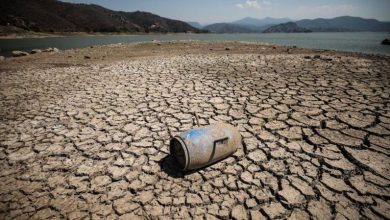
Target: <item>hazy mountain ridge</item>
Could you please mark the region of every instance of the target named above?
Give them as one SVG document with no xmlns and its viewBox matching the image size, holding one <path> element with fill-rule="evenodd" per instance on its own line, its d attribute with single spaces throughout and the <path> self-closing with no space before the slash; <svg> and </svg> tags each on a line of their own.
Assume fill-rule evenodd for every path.
<svg viewBox="0 0 390 220">
<path fill-rule="evenodd" d="M 317 19 L 305 19 L 297 21 L 293 23 L 285 23 L 273 26 L 268 29 L 264 31 L 264 33 L 281 32 L 289 33 L 296 32 L 354 32 L 363 31 L 382 32 L 386 32 L 390 31 L 390 22 L 383 22 L 373 19 L 366 19 L 358 17 L 344 16 L 328 19 L 319 18 Z"/>
<path fill-rule="evenodd" d="M 291 21 L 291 19 L 287 18 L 276 18 L 266 17 L 262 19 L 259 19 L 250 17 L 246 17 L 237 21 L 232 22 L 232 24 L 243 25 L 252 26 L 263 27 L 265 26 L 277 24 L 284 23 Z"/>
<path fill-rule="evenodd" d="M 202 27 L 204 26 L 199 23 L 199 22 L 185 22 L 187 23 L 193 27 L 200 29 L 204 28 Z"/>
<path fill-rule="evenodd" d="M 12 26 L 26 30 L 40 32 L 199 32 L 199 30 L 184 22 L 176 20 L 164 18 L 151 13 L 138 11 L 134 12 L 113 11 L 97 5 L 77 4 L 67 3 L 55 0 L 2 0 L 0 7 L 0 25 L 5 26 Z"/>
<path fill-rule="evenodd" d="M 247 17 L 240 20 L 229 23 L 218 23 L 209 25 L 203 28 L 211 32 L 220 33 L 256 33 L 265 32 L 270 33 L 271 31 L 280 32 L 332 32 L 361 31 L 386 32 L 390 31 L 390 22 L 383 22 L 373 19 L 367 19 L 358 17 L 344 16 L 328 19 L 321 18 L 315 19 L 305 19 L 292 22 L 298 26 L 291 24 L 292 20 L 288 18 L 269 18 L 259 19 Z M 278 26 L 278 25 L 283 24 L 285 25 Z"/>
<path fill-rule="evenodd" d="M 316 19 L 305 19 L 296 21 L 297 25 L 303 28 L 306 28 L 316 32 L 331 31 L 375 31 L 373 32 L 380 31 L 390 31 L 390 22 L 382 22 L 375 19 L 367 19 L 358 17 L 346 16 L 340 16 L 342 17 L 337 17 L 329 19 L 320 18 Z"/>
<path fill-rule="evenodd" d="M 276 25 L 275 25 L 263 31 L 263 33 L 304 33 L 313 32 L 310 30 L 305 28 L 299 27 L 296 23 L 292 22 L 286 22 L 288 23 L 284 23 Z"/>
<path fill-rule="evenodd" d="M 208 25 L 202 28 L 204 29 L 211 32 L 216 33 L 259 33 L 266 29 L 268 27 L 261 27 L 255 26 L 243 25 L 228 23 L 217 23 L 209 25 Z"/>
<path fill-rule="evenodd" d="M 247 17 L 233 22 L 227 23 L 216 23 L 208 25 L 202 28 L 204 29 L 214 33 L 260 33 L 275 24 L 286 22 L 291 20 L 288 18 L 271 18 L 267 17 L 262 19 Z"/>
</svg>

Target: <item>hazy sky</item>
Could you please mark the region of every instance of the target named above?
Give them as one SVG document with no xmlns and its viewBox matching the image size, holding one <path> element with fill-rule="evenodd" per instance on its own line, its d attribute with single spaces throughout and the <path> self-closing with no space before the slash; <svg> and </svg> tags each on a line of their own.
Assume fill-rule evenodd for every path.
<svg viewBox="0 0 390 220">
<path fill-rule="evenodd" d="M 270 17 L 288 17 L 292 19 L 313 18 L 323 17 L 328 18 L 344 15 L 358 16 L 368 18 L 374 18 L 384 21 L 390 21 L 390 0 L 63 0 L 63 1 L 79 3 L 92 3 L 100 5 L 110 9 L 126 11 L 134 11 L 138 10 L 151 12 L 165 17 L 187 21 L 195 21 L 203 23 L 226 22 L 237 20 L 248 16 L 257 18 Z"/>
</svg>

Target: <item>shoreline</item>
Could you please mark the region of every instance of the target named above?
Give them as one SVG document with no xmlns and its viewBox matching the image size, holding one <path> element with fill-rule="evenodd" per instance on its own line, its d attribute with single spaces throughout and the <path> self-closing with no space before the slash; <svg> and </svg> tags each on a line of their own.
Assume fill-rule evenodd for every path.
<svg viewBox="0 0 390 220">
<path fill-rule="evenodd" d="M 185 44 L 194 42 L 201 45 L 211 45 L 213 44 L 218 45 L 223 44 L 235 46 L 245 45 L 266 46 L 269 48 L 278 48 L 282 53 L 286 52 L 290 53 L 293 51 L 305 51 L 310 54 L 318 53 L 320 54 L 324 54 L 328 53 L 333 54 L 338 54 L 346 56 L 363 57 L 374 57 L 387 59 L 390 58 L 390 54 L 374 53 L 369 53 L 348 51 L 328 49 L 310 48 L 283 45 L 270 43 L 266 42 L 248 41 L 223 40 L 219 41 L 190 40 L 171 40 L 163 41 L 154 40 L 150 41 L 128 42 L 111 44 L 95 45 L 77 48 L 71 48 L 60 50 L 63 51 L 74 51 L 74 52 L 87 50 L 95 48 L 99 48 L 104 50 L 113 46 L 118 47 L 131 47 L 131 45 L 142 44 L 146 45 L 151 44 L 164 44 L 166 45 L 178 43 L 178 44 L 183 43 Z M 12 51 L 6 51 L 10 54 L 4 54 L 4 50 L 0 55 L 4 56 L 7 60 L 13 58 L 22 58 L 20 57 L 13 57 L 10 53 Z M 48 54 L 45 52 L 35 54 L 31 54 L 28 56 L 32 56 L 42 54 Z M 35 49 L 44 50 L 48 48 L 33 48 Z M 29 53 L 31 51 L 25 51 Z M 94 36 L 99 36 L 98 34 Z"/>
<path fill-rule="evenodd" d="M 307 49 L 322 50 L 336 50 L 342 52 L 362 53 L 372 55 L 381 55 L 390 56 L 390 47 L 384 45 L 380 45 L 378 38 L 382 39 L 382 34 L 377 35 L 366 44 L 358 44 L 360 38 L 371 36 L 371 32 L 353 37 L 351 42 L 345 45 L 330 40 L 317 44 L 313 44 L 313 40 L 318 36 L 293 35 L 291 40 L 283 40 L 290 35 L 283 35 L 272 39 L 265 34 L 261 35 L 253 34 L 240 36 L 239 34 L 214 34 L 210 33 L 206 34 L 190 33 L 167 33 L 163 34 L 157 33 L 149 34 L 127 33 L 120 34 L 114 33 L 109 34 L 105 33 L 96 33 L 92 34 L 84 33 L 75 33 L 64 35 L 58 33 L 55 35 L 33 36 L 13 37 L 7 36 L 0 40 L 1 55 L 9 57 L 12 50 L 29 51 L 32 49 L 45 49 L 49 47 L 57 47 L 60 49 L 88 47 L 113 43 L 127 42 L 146 42 L 155 40 L 164 42 L 178 40 L 200 40 L 206 42 L 229 41 L 234 41 L 256 42 L 260 43 L 265 42 L 276 45 L 285 46 L 294 46 L 303 47 Z M 346 39 L 356 35 L 349 33 Z M 373 41 L 378 41 L 377 45 Z M 46 41 L 45 38 L 51 38 Z M 42 48 L 44 45 L 47 47 Z"/>
<path fill-rule="evenodd" d="M 47 32 L 31 32 L 33 33 L 15 34 L 0 35 L 0 40 L 3 39 L 18 39 L 39 38 L 61 37 L 85 36 L 89 37 L 98 36 L 139 36 L 148 35 L 152 36 L 157 35 L 178 35 L 189 34 L 187 35 L 196 34 L 213 34 L 211 33 L 184 33 L 186 32 L 178 33 L 173 32 L 161 33 L 157 33 L 155 32 L 151 33 L 129 32 L 123 32 L 119 33 L 115 32 L 95 32 L 91 33 L 85 32 L 55 32 L 51 33 Z"/>
<path fill-rule="evenodd" d="M 217 35 L 241 34 L 245 35 L 246 34 L 307 34 L 330 33 L 389 33 L 387 32 L 383 32 L 361 31 L 355 31 L 351 32 L 345 31 L 347 32 L 318 32 L 296 33 L 277 33 L 279 32 L 271 33 L 215 33 L 211 32 L 205 33 L 199 33 L 193 32 L 189 33 L 183 32 L 152 32 L 147 33 L 141 32 L 35 32 L 17 33 L 13 33 L 2 35 L 0 35 L 0 39 L 16 39 L 37 38 L 60 37 L 83 36 L 129 36 L 139 36 L 148 35 L 152 36 L 157 35 L 183 35 L 187 34 L 190 35 L 195 34 L 193 35 L 202 34 L 219 34 Z"/>
</svg>

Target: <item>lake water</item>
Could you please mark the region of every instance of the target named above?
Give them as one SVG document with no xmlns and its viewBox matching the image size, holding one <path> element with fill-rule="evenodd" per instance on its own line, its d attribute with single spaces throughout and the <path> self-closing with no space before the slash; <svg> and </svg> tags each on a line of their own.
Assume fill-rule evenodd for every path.
<svg viewBox="0 0 390 220">
<path fill-rule="evenodd" d="M 12 50 L 30 51 L 33 49 L 43 49 L 49 47 L 56 47 L 60 49 L 79 48 L 95 45 L 101 45 L 117 43 L 136 42 L 149 41 L 156 40 L 160 41 L 181 40 L 190 40 L 217 41 L 222 40 L 237 41 L 263 42 L 281 45 L 294 45 L 299 47 L 308 48 L 327 49 L 374 54 L 383 54 L 390 55 L 390 46 L 381 45 L 382 40 L 390 37 L 390 33 L 378 32 L 341 32 L 337 33 L 292 33 L 288 34 L 284 33 L 260 34 L 176 34 L 154 35 L 130 35 L 108 36 L 79 36 L 59 37 L 37 38 L 9 39 L 0 39 L 0 54 L 8 56 Z"/>
</svg>

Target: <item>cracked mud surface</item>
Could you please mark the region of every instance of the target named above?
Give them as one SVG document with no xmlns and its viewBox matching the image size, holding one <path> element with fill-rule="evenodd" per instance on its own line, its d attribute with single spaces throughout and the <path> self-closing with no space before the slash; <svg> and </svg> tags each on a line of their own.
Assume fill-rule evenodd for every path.
<svg viewBox="0 0 390 220">
<path fill-rule="evenodd" d="M 110 60 L 100 59 L 102 54 L 115 53 L 115 48 L 102 47 L 5 60 L 0 67 L 0 219 L 39 219 L 54 218 L 87 219 L 186 218 L 207 219 L 223 218 L 248 219 L 284 218 L 295 219 L 383 219 L 390 218 L 390 62 L 389 58 L 330 52 L 322 52 L 320 58 L 313 59 L 313 51 L 296 48 L 290 54 L 282 47 L 233 43 L 214 43 L 215 49 L 208 52 L 209 43 L 162 43 L 160 49 L 137 57 L 128 55 Z M 217 122 L 228 122 L 238 127 L 243 138 L 244 147 L 228 158 L 207 168 L 186 174 L 178 172 L 169 158 L 168 144 L 171 136 L 195 126 L 192 112 L 197 112 L 202 125 Z M 156 47 L 150 43 L 120 46 L 126 49 Z M 87 61 L 79 58 L 83 53 L 96 55 Z M 187 48 L 181 52 L 163 52 L 181 49 Z M 234 49 L 225 51 L 226 44 Z"/>
</svg>

